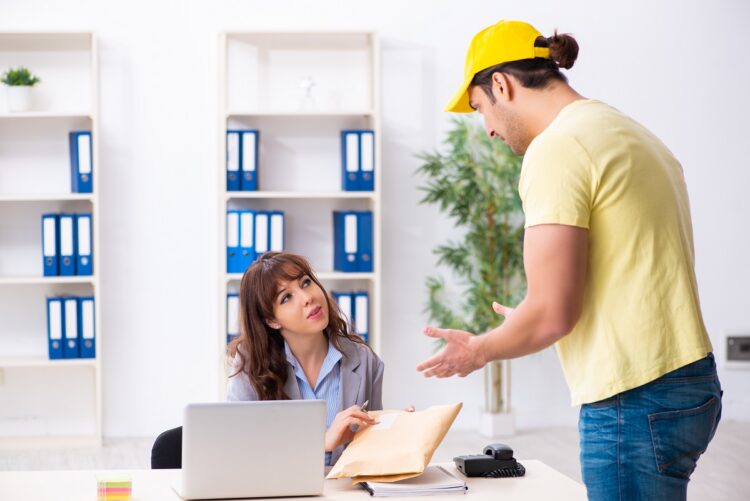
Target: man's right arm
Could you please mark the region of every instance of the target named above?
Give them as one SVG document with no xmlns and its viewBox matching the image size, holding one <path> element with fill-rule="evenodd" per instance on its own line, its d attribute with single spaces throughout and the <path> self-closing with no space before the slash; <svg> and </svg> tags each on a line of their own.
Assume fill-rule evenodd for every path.
<svg viewBox="0 0 750 501">
<path fill-rule="evenodd" d="M 524 262 L 528 286 L 526 296 L 502 325 L 477 338 L 477 349 L 488 360 L 515 358 L 539 351 L 553 344 L 571 331 L 579 319 L 582 310 L 588 258 L 588 229 L 564 225 L 539 225 L 527 228 L 524 240 Z"/>
</svg>

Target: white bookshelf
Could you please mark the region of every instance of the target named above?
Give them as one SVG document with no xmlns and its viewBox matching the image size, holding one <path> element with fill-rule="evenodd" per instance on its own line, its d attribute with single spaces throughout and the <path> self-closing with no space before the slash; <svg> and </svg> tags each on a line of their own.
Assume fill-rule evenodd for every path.
<svg viewBox="0 0 750 501">
<path fill-rule="evenodd" d="M 220 359 L 220 398 L 225 394 L 226 380 L 224 361 L 227 327 L 226 294 L 239 291 L 242 274 L 227 274 L 226 269 L 226 210 L 233 209 L 280 210 L 285 212 L 285 250 L 306 256 L 329 292 L 367 291 L 369 295 L 369 343 L 376 353 L 380 351 L 381 267 L 381 198 L 382 172 L 380 98 L 379 94 L 380 62 L 378 37 L 371 32 L 264 32 L 229 32 L 220 34 L 218 155 L 219 255 L 219 325 L 217 334 Z M 370 210 L 373 214 L 373 273 L 347 273 L 333 270 L 333 215 L 335 210 Z M 346 129 L 371 129 L 375 131 L 375 189 L 371 192 L 343 191 L 341 187 L 341 158 L 340 131 Z M 231 128 L 251 128 L 260 130 L 258 177 L 258 191 L 226 191 L 226 130 Z M 314 102 L 304 100 L 299 80 L 312 76 Z"/>
<path fill-rule="evenodd" d="M 87 112 L 77 112 L 55 111 L 28 111 L 24 112 L 4 112 L 0 113 L 0 120 L 7 119 L 11 119 L 16 120 L 26 118 L 43 119 L 41 118 L 52 119 L 68 118 L 75 119 L 92 119 L 91 115 Z"/>
<path fill-rule="evenodd" d="M 48 194 L 50 195 L 29 193 L 27 194 L 20 194 L 0 195 L 0 203 L 5 202 L 33 202 L 76 201 L 93 201 L 94 197 L 90 194 Z"/>
<path fill-rule="evenodd" d="M 7 110 L 4 84 L 0 86 L 0 319 L 0 448 L 95 446 L 101 444 L 102 430 L 101 359 L 102 351 L 99 218 L 99 180 L 102 169 L 99 159 L 98 60 L 95 34 L 88 32 L 0 32 L 0 72 L 10 67 L 25 66 L 42 79 L 33 89 L 33 112 L 11 112 Z M 43 277 L 42 256 L 41 215 L 47 213 L 92 213 L 93 276 Z M 96 358 L 49 360 L 48 354 L 46 297 L 61 294 L 95 297 Z M 93 194 L 71 194 L 68 133 L 73 130 L 92 130 Z"/>
<path fill-rule="evenodd" d="M 377 196 L 374 192 L 348 192 L 344 191 L 338 192 L 305 192 L 271 191 L 258 191 L 256 192 L 249 191 L 245 192 L 225 192 L 225 200 L 236 199 L 308 199 L 313 200 L 318 199 L 329 200 L 344 199 L 357 200 L 375 200 Z"/>
<path fill-rule="evenodd" d="M 370 117 L 374 116 L 374 112 L 370 110 L 329 111 L 325 111 L 285 110 L 276 110 L 278 111 L 260 109 L 256 111 L 249 111 L 233 110 L 226 113 L 227 118 L 238 117 L 329 117 Z"/>
<path fill-rule="evenodd" d="M 91 276 L 62 276 L 56 277 L 34 276 L 10 276 L 8 277 L 0 277 L 0 285 L 39 285 L 72 284 L 88 284 L 93 286 L 95 282 L 95 277 Z"/>
<path fill-rule="evenodd" d="M 0 359 L 0 368 L 23 368 L 46 367 L 54 368 L 77 367 L 89 367 L 96 368 L 96 361 L 93 359 L 72 359 L 50 360 L 45 357 L 6 357 Z"/>
<path fill-rule="evenodd" d="M 321 280 L 330 281 L 343 281 L 374 280 L 377 275 L 373 272 L 345 272 L 331 271 L 329 272 L 321 272 L 317 273 L 317 277 Z M 242 278 L 243 274 L 238 273 L 226 274 L 225 279 L 228 283 L 234 281 L 239 282 Z"/>
</svg>

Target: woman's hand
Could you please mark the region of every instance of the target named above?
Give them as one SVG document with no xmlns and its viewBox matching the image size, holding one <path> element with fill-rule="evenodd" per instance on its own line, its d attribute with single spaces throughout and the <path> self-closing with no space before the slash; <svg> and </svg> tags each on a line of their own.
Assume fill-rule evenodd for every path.
<svg viewBox="0 0 750 501">
<path fill-rule="evenodd" d="M 340 412 L 336 415 L 325 435 L 325 451 L 330 452 L 340 445 L 347 443 L 351 441 L 355 433 L 351 428 L 357 426 L 355 429 L 361 429 L 366 426 L 377 424 L 378 421 L 369 416 L 367 412 L 361 410 L 360 405 L 354 405 Z"/>
</svg>

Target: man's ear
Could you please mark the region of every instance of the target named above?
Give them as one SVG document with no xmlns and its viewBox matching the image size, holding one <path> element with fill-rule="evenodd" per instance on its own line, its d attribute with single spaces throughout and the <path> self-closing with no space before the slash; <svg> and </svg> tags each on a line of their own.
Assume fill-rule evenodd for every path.
<svg viewBox="0 0 750 501">
<path fill-rule="evenodd" d="M 494 72 L 492 75 L 492 92 L 496 101 L 509 101 L 512 97 L 512 86 L 511 79 L 505 73 L 499 72 Z"/>
</svg>

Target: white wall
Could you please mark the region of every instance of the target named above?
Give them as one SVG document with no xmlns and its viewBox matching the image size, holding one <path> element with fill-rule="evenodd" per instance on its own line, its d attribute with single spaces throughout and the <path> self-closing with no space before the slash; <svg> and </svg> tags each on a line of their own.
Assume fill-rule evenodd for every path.
<svg viewBox="0 0 750 501">
<path fill-rule="evenodd" d="M 465 51 L 472 34 L 501 18 L 529 20 L 547 35 L 555 28 L 575 34 L 581 46 L 580 59 L 569 73 L 572 84 L 584 94 L 610 102 L 651 128 L 682 160 L 692 199 L 699 284 L 706 322 L 720 363 L 727 417 L 750 420 L 750 371 L 723 370 L 726 330 L 743 329 L 750 334 L 747 251 L 750 246 L 745 199 L 749 180 L 745 121 L 750 113 L 750 70 L 745 61 L 750 4 L 740 1 L 633 1 L 624 3 L 573 1 L 346 1 L 83 1 L 0 0 L 0 30 L 95 30 L 99 39 L 101 75 L 101 239 L 105 434 L 111 436 L 152 435 L 179 422 L 181 408 L 186 402 L 213 399 L 216 391 L 217 245 L 216 155 L 217 119 L 217 33 L 223 30 L 358 30 L 375 29 L 382 37 L 384 173 L 384 238 L 383 357 L 386 362 L 385 401 L 389 407 L 415 403 L 418 407 L 463 399 L 466 405 L 457 426 L 474 427 L 482 398 L 482 374 L 454 380 L 424 380 L 413 367 L 432 353 L 432 343 L 422 337 L 425 277 L 435 271 L 431 248 L 454 232 L 432 207 L 418 206 L 417 152 L 437 147 L 449 123 L 441 109 L 460 82 Z M 569 407 L 567 391 L 555 353 L 550 350 L 513 363 L 513 397 L 520 428 L 575 423 L 577 410 Z"/>
</svg>

